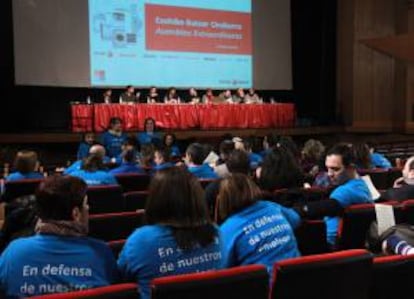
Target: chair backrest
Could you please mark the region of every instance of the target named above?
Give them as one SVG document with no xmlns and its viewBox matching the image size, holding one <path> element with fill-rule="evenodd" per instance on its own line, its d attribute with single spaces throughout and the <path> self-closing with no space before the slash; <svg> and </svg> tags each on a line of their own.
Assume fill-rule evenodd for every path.
<svg viewBox="0 0 414 299">
<path fill-rule="evenodd" d="M 376 169 L 358 169 L 358 173 L 363 176 L 364 175 L 369 175 L 374 185 L 377 189 L 384 189 L 384 190 L 389 188 L 393 186 L 389 184 L 389 173 L 388 169 L 374 168 Z"/>
<path fill-rule="evenodd" d="M 367 233 L 372 222 L 376 220 L 375 205 L 373 204 L 356 204 L 358 205 L 353 205 L 345 209 L 339 228 L 338 235 L 337 249 L 350 249 L 365 248 L 365 242 Z M 383 204 L 389 204 L 393 206 L 396 223 L 401 223 L 403 220 L 402 205 L 396 202 L 387 202 Z"/>
<path fill-rule="evenodd" d="M 299 250 L 302 255 L 318 254 L 325 253 L 329 251 L 327 242 L 326 233 L 326 223 L 321 220 L 304 220 L 299 227 L 295 229 L 295 235 L 298 245 Z"/>
<path fill-rule="evenodd" d="M 127 211 L 134 211 L 138 209 L 145 209 L 145 207 L 147 199 L 149 192 L 147 191 L 133 191 L 125 193 L 124 194 L 124 202 L 125 200 L 124 206 L 124 210 Z"/>
<path fill-rule="evenodd" d="M 113 254 L 116 259 L 118 258 L 119 254 L 122 250 L 124 245 L 125 245 L 126 239 L 122 239 L 120 240 L 116 240 L 107 242 L 107 244 L 111 249 Z"/>
<path fill-rule="evenodd" d="M 115 177 L 117 181 L 122 187 L 124 191 L 124 192 L 137 191 L 143 191 L 148 190 L 149 185 L 151 177 L 150 175 L 146 174 L 132 174 L 128 173 L 126 174 L 116 174 Z"/>
<path fill-rule="evenodd" d="M 14 199 L 22 196 L 34 194 L 36 190 L 39 185 L 43 180 L 44 179 L 21 179 L 23 180 L 9 181 L 5 182 L 4 189 L 4 193 L 2 194 L 1 201 L 8 202 L 9 202 Z"/>
<path fill-rule="evenodd" d="M 402 202 L 403 208 L 402 206 L 404 217 L 404 222 L 414 225 L 414 199 L 409 199 Z"/>
<path fill-rule="evenodd" d="M 389 299 L 411 297 L 414 292 L 414 285 L 412 282 L 412 275 L 414 272 L 414 255 L 404 256 L 395 255 L 393 256 L 387 256 L 374 258 L 373 269 L 373 275 L 370 296 L 371 299 Z"/>
<path fill-rule="evenodd" d="M 317 255 L 313 255 L 280 261 L 274 264 L 274 278 L 270 298 L 279 299 L 306 299 L 310 298 L 327 299 L 350 299 L 348 298 L 357 299 L 368 298 L 369 287 L 371 282 L 372 255 L 367 250 L 349 250 Z"/>
<path fill-rule="evenodd" d="M 151 283 L 152 299 L 191 299 L 195 298 L 200 299 L 214 299 L 243 298 L 268 299 L 268 294 L 269 278 L 265 267 L 261 265 L 248 265 L 221 270 L 165 277 L 154 279 Z"/>
<path fill-rule="evenodd" d="M 53 294 L 36 296 L 30 298 L 37 299 L 70 299 L 74 298 L 95 299 L 106 299 L 139 299 L 138 285 L 134 283 L 125 283 L 123 284 L 118 284 L 107 286 L 90 289 L 65 293 Z"/>
<path fill-rule="evenodd" d="M 145 210 L 139 210 L 134 212 L 127 212 L 106 214 L 92 215 L 89 218 L 89 236 L 106 241 L 125 239 L 137 228 L 144 224 L 144 220 Z"/>
<path fill-rule="evenodd" d="M 89 209 L 90 214 L 110 213 L 121 212 L 124 210 L 124 206 L 123 191 L 121 186 L 117 185 L 106 185 L 102 186 L 92 186 L 88 187 L 87 193 L 88 197 Z"/>
</svg>

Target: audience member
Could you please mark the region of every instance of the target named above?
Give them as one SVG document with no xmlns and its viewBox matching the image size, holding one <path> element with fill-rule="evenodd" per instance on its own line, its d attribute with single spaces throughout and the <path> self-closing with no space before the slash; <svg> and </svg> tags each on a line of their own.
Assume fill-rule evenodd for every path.
<svg viewBox="0 0 414 299">
<path fill-rule="evenodd" d="M 118 260 L 118 266 L 120 271 L 126 279 L 133 279 L 139 282 L 141 298 L 150 299 L 150 283 L 152 279 L 159 277 L 218 269 L 222 267 L 222 252 L 217 229 L 209 218 L 208 210 L 204 200 L 202 187 L 195 177 L 190 174 L 184 169 L 177 167 L 172 167 L 156 173 L 150 185 L 149 196 L 146 207 L 146 217 L 148 225 L 137 229 L 127 240 Z"/>
<path fill-rule="evenodd" d="M 97 155 L 102 158 L 103 164 L 105 165 L 110 163 L 112 159 L 107 156 L 106 157 L 106 152 L 105 148 L 101 145 L 99 144 L 95 144 L 90 147 L 89 151 L 89 155 Z M 63 171 L 63 174 L 66 175 L 70 174 L 75 171 L 77 171 L 81 169 L 84 161 L 87 157 L 86 158 L 79 160 L 78 160 L 73 163 Z"/>
<path fill-rule="evenodd" d="M 155 148 L 153 144 L 149 143 L 150 144 L 143 144 L 141 147 L 139 162 L 140 166 L 144 168 L 145 169 L 150 169 L 155 166 L 153 159 L 154 157 Z"/>
<path fill-rule="evenodd" d="M 155 150 L 154 155 L 154 162 L 155 166 L 153 168 L 153 173 L 160 170 L 172 167 L 175 165 L 171 162 L 171 152 L 169 148 L 163 147 L 165 148 L 159 148 Z"/>
<path fill-rule="evenodd" d="M 36 203 L 39 219 L 35 229 L 37 234 L 30 237 L 17 239 L 10 244 L 0 257 L 0 286 L 9 298 L 15 298 L 52 293 L 73 291 L 110 285 L 118 280 L 116 263 L 112 252 L 104 242 L 92 239 L 87 237 L 88 229 L 88 206 L 86 193 L 87 185 L 80 179 L 69 176 L 53 176 L 45 179 L 40 185 L 36 195 Z"/>
<path fill-rule="evenodd" d="M 217 164 L 214 168 L 214 172 L 218 175 L 216 176 L 223 178 L 230 174 L 226 164 L 225 163 L 229 155 L 235 148 L 235 143 L 230 139 L 226 139 L 221 142 L 219 146 L 220 158 Z"/>
<path fill-rule="evenodd" d="M 380 168 L 391 168 L 392 166 L 390 161 L 383 155 L 379 153 L 375 152 L 375 145 L 377 145 L 373 142 L 369 142 L 371 143 L 367 143 L 367 144 L 369 148 L 371 158 L 371 162 L 373 166 L 373 167 Z"/>
<path fill-rule="evenodd" d="M 266 266 L 270 275 L 274 263 L 281 260 L 300 256 L 295 236 L 293 231 L 300 223 L 300 217 L 294 210 L 283 207 L 275 203 L 261 200 L 260 190 L 250 178 L 244 174 L 235 173 L 221 181 L 216 207 L 216 219 L 217 223 L 221 223 L 220 228 L 221 235 L 224 247 L 224 262 L 226 267 L 232 267 L 241 265 L 256 264 L 262 264 Z"/>
<path fill-rule="evenodd" d="M 186 162 L 189 173 L 190 172 L 198 178 L 205 179 L 211 179 L 218 178 L 218 176 L 211 167 L 207 164 L 203 163 L 208 153 L 206 153 L 205 149 L 202 144 L 197 143 L 193 143 L 188 146 L 186 153 Z"/>
<path fill-rule="evenodd" d="M 141 146 L 145 144 L 150 144 L 150 143 L 156 146 L 160 146 L 162 142 L 161 134 L 156 131 L 156 127 L 155 120 L 152 118 L 146 118 L 144 122 L 144 131 L 139 133 L 138 132 L 137 139 L 138 141 Z"/>
<path fill-rule="evenodd" d="M 308 139 L 305 143 L 301 152 L 302 156 L 301 162 L 303 171 L 312 177 L 316 177 L 316 176 L 323 168 L 324 160 L 325 146 L 318 140 L 312 139 Z"/>
<path fill-rule="evenodd" d="M 96 135 L 92 132 L 86 132 L 88 133 L 84 133 L 82 137 L 82 140 L 79 145 L 77 153 L 77 159 L 80 160 L 81 160 L 87 157 L 90 149 L 93 144 L 96 143 L 95 136 Z"/>
<path fill-rule="evenodd" d="M 84 161 L 80 170 L 77 170 L 70 173 L 71 176 L 79 177 L 85 181 L 89 186 L 98 185 L 111 185 L 118 184 L 113 174 L 108 173 L 104 167 L 102 157 L 95 154 L 90 154 Z"/>
<path fill-rule="evenodd" d="M 394 200 L 401 201 L 414 198 L 414 156 L 411 156 L 406 162 L 402 171 L 402 177 L 395 180 L 393 187 L 386 190 L 381 196 L 381 200 Z"/>
<path fill-rule="evenodd" d="M 248 154 L 250 166 L 251 169 L 254 170 L 261 165 L 262 161 L 263 161 L 263 157 L 257 153 L 259 151 L 257 146 L 258 142 L 258 138 L 257 138 L 253 136 L 243 140 L 244 148 L 245 150 Z"/>
<path fill-rule="evenodd" d="M 167 148 L 169 148 L 172 157 L 175 158 L 181 157 L 181 152 L 178 146 L 176 141 L 176 137 L 174 133 L 166 133 L 163 138 L 163 146 Z"/>
<path fill-rule="evenodd" d="M 352 146 L 353 152 L 354 150 L 355 164 L 357 169 L 370 169 L 376 167 L 372 164 L 370 152 L 368 145 L 364 143 L 357 143 Z"/>
<path fill-rule="evenodd" d="M 137 165 L 137 153 L 135 149 L 127 149 L 122 152 L 122 163 L 117 167 L 110 170 L 109 173 L 114 175 L 116 174 L 131 173 L 140 174 L 144 174 L 146 173 L 144 169 Z"/>
<path fill-rule="evenodd" d="M 39 165 L 38 156 L 36 152 L 27 150 L 22 150 L 17 153 L 14 162 L 14 168 L 13 172 L 8 175 L 5 179 L 7 181 L 13 181 L 25 179 L 38 179 L 43 178 L 43 174 L 39 173 Z"/>
<path fill-rule="evenodd" d="M 101 138 L 102 140 L 102 144 L 106 150 L 106 154 L 111 158 L 115 158 L 121 154 L 122 150 L 122 145 L 125 141 L 127 139 L 127 135 L 123 131 L 123 126 L 122 119 L 118 117 L 114 117 L 110 119 L 108 130 L 103 133 Z"/>
</svg>

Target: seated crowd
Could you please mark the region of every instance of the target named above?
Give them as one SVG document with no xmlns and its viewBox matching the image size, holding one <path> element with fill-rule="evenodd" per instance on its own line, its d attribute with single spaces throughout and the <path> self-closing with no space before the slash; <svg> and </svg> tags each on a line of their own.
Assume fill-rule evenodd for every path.
<svg viewBox="0 0 414 299">
<path fill-rule="evenodd" d="M 341 215 L 347 207 L 357 204 L 375 202 L 370 190 L 359 174 L 359 169 L 392 168 L 391 163 L 383 156 L 375 152 L 366 145 L 335 144 L 328 151 L 319 140 L 308 140 L 300 151 L 291 138 L 271 134 L 260 140 L 256 137 L 246 138 L 227 136 L 219 144 L 217 153 L 211 145 L 191 142 L 183 153 L 173 133 L 162 134 L 157 130 L 154 119 L 145 119 L 145 131 L 131 137 L 123 132 L 121 119 L 114 117 L 99 143 L 93 134 L 85 134 L 77 154 L 78 160 L 65 169 L 45 178 L 38 170 L 39 163 L 35 152 L 22 151 L 17 154 L 13 170 L 5 179 L 7 189 L 7 182 L 36 178 L 42 179 L 33 202 L 34 218 L 25 234 L 17 234 L 3 242 L 3 251 L 0 258 L 0 288 L 10 298 L 93 288 L 125 281 L 138 282 L 141 298 L 151 298 L 150 282 L 153 278 L 254 264 L 265 265 L 271 278 L 273 264 L 281 260 L 302 256 L 294 232 L 306 219 L 322 219 L 326 225 L 326 241 L 331 251 L 335 250 Z M 152 176 L 145 208 L 146 224 L 136 229 L 127 239 L 119 256 L 115 257 L 105 242 L 88 237 L 89 206 L 87 192 L 89 185 L 117 185 L 117 174 L 133 173 Z M 394 199 L 403 200 L 414 197 L 414 156 L 406 161 L 402 175 L 389 190 L 384 190 L 382 200 Z M 292 192 L 286 196 L 274 197 L 277 190 L 302 190 L 311 187 L 326 189 L 327 197 L 313 201 L 304 201 L 299 193 Z M 407 254 L 413 251 L 411 245 L 393 235 L 383 242 L 384 254 Z M 14 223 L 5 223 L 6 229 L 12 227 Z M 202 186 L 203 179 L 208 181 L 207 186 Z M 157 90 L 152 90 L 155 102 Z M 4 226 L 0 238 L 5 238 Z"/>
</svg>

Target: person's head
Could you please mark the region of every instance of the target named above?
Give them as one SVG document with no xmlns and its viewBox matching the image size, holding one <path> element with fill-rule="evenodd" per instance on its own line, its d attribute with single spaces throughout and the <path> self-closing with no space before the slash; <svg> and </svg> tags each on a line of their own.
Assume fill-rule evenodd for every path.
<svg viewBox="0 0 414 299">
<path fill-rule="evenodd" d="M 106 89 L 104 92 L 104 96 L 111 97 L 112 93 L 112 89 Z"/>
<path fill-rule="evenodd" d="M 295 158 L 298 159 L 300 158 L 300 152 L 296 144 L 292 138 L 293 137 L 287 136 L 280 136 L 277 142 L 277 146 L 286 148 L 286 149 L 290 151 Z"/>
<path fill-rule="evenodd" d="M 140 161 L 141 165 L 145 167 L 149 167 L 151 164 L 154 154 L 155 149 L 153 144 L 149 143 L 150 144 L 145 144 L 141 145 L 141 149 L 140 153 L 141 153 L 140 157 Z"/>
<path fill-rule="evenodd" d="M 129 94 L 133 94 L 135 90 L 133 86 L 132 85 L 128 85 L 126 88 L 127 93 Z"/>
<path fill-rule="evenodd" d="M 135 163 L 136 161 L 136 151 L 133 149 L 128 149 L 122 152 L 122 158 L 125 163 Z"/>
<path fill-rule="evenodd" d="M 190 88 L 189 91 L 190 96 L 195 96 L 193 97 L 197 96 L 197 92 L 195 88 Z"/>
<path fill-rule="evenodd" d="M 279 140 L 279 136 L 275 133 L 269 133 L 271 134 L 267 134 L 263 139 L 263 149 L 266 150 L 271 149 L 277 146 L 277 144 Z"/>
<path fill-rule="evenodd" d="M 232 90 L 228 89 L 224 91 L 224 97 L 228 98 L 231 97 L 231 91 Z"/>
<path fill-rule="evenodd" d="M 38 170 L 39 166 L 38 156 L 36 152 L 27 150 L 23 150 L 18 152 L 17 153 L 14 162 L 14 169 L 19 172 L 23 174 L 25 174 L 33 172 Z"/>
<path fill-rule="evenodd" d="M 229 155 L 235 148 L 235 143 L 230 139 L 226 139 L 222 141 L 219 146 L 220 158 L 224 161 L 226 161 Z"/>
<path fill-rule="evenodd" d="M 244 96 L 244 89 L 242 88 L 238 88 L 236 91 L 237 95 L 240 96 Z"/>
<path fill-rule="evenodd" d="M 122 127 L 123 123 L 122 124 L 122 119 L 118 117 L 112 117 L 109 122 L 109 130 L 116 132 L 120 132 L 122 131 Z"/>
<path fill-rule="evenodd" d="M 104 167 L 102 156 L 94 154 L 90 154 L 84 159 L 82 165 L 82 169 L 89 172 L 94 172 L 105 168 Z"/>
<path fill-rule="evenodd" d="M 318 140 L 312 139 L 310 139 L 306 141 L 302 150 L 302 155 L 305 160 L 313 161 L 316 162 L 320 160 L 325 151 L 325 146 Z"/>
<path fill-rule="evenodd" d="M 249 157 L 246 151 L 238 149 L 234 149 L 229 155 L 225 163 L 230 173 L 238 173 L 249 174 L 250 170 L 250 164 Z"/>
<path fill-rule="evenodd" d="M 213 90 L 211 88 L 207 88 L 209 89 L 206 89 L 206 93 L 208 96 L 212 96 L 213 94 Z"/>
<path fill-rule="evenodd" d="M 157 94 L 157 88 L 155 86 L 151 86 L 149 90 L 149 93 L 152 94 Z"/>
<path fill-rule="evenodd" d="M 131 150 L 136 151 L 138 148 L 138 144 L 137 139 L 131 136 L 130 136 L 126 138 L 126 139 L 123 143 L 121 147 L 123 151 Z"/>
<path fill-rule="evenodd" d="M 410 156 L 412 157 L 408 158 L 404 165 L 402 172 L 404 179 L 409 180 L 414 180 L 414 156 Z"/>
<path fill-rule="evenodd" d="M 184 249 L 190 249 L 197 245 L 205 246 L 212 243 L 215 239 L 217 233 L 209 217 L 209 211 L 204 196 L 204 192 L 197 178 L 190 174 L 186 169 L 179 167 L 172 167 L 156 173 L 150 184 L 148 200 L 145 208 L 147 223 L 151 225 L 158 224 L 166 225 L 172 228 L 174 236 L 179 248 Z"/>
<path fill-rule="evenodd" d="M 197 165 L 202 165 L 207 155 L 205 148 L 202 144 L 198 143 L 193 143 L 188 146 L 188 147 L 186 151 L 186 160 L 190 163 Z"/>
<path fill-rule="evenodd" d="M 352 178 L 356 175 L 352 150 L 348 144 L 337 144 L 330 149 L 327 154 L 325 161 L 325 165 L 327 169 L 329 177 L 333 185 L 340 185 Z"/>
<path fill-rule="evenodd" d="M 244 145 L 243 139 L 240 137 L 233 137 L 232 140 L 234 143 L 235 150 L 236 149 L 238 149 L 245 150 Z"/>
<path fill-rule="evenodd" d="M 144 122 L 144 131 L 148 133 L 150 133 L 154 132 L 156 128 L 155 124 L 155 120 L 154 119 L 149 117 L 150 118 L 146 118 Z"/>
<path fill-rule="evenodd" d="M 105 147 L 99 144 L 94 144 L 96 145 L 92 145 L 89 150 L 89 155 L 95 155 L 101 157 L 103 159 L 105 157 L 106 153 Z"/>
<path fill-rule="evenodd" d="M 249 88 L 249 91 L 248 91 L 250 95 L 254 95 L 255 91 L 255 89 L 253 88 Z"/>
<path fill-rule="evenodd" d="M 171 133 L 166 133 L 163 138 L 163 145 L 169 147 L 170 147 L 175 144 L 176 140 L 176 138 L 175 134 Z"/>
<path fill-rule="evenodd" d="M 372 167 L 371 159 L 370 150 L 367 144 L 363 143 L 357 143 L 352 146 L 355 162 L 356 167 L 366 169 L 368 169 Z"/>
<path fill-rule="evenodd" d="M 73 221 L 83 225 L 87 228 L 88 223 L 89 209 L 86 193 L 87 189 L 87 184 L 82 179 L 71 176 L 50 176 L 41 182 L 36 192 L 36 208 L 39 218 L 43 221 Z"/>
<path fill-rule="evenodd" d="M 159 148 L 155 150 L 154 155 L 154 162 L 156 165 L 160 165 L 164 163 L 172 161 L 171 160 L 171 151 L 169 148 L 165 147 L 163 148 Z"/>
<path fill-rule="evenodd" d="M 215 217 L 216 222 L 220 224 L 232 215 L 257 202 L 261 195 L 261 191 L 257 186 L 247 175 L 239 173 L 233 173 L 232 175 L 226 178 L 221 181 L 216 202 L 216 210 Z"/>
<path fill-rule="evenodd" d="M 255 136 L 251 136 L 247 138 L 244 138 L 243 140 L 244 148 L 248 153 L 255 152 L 260 152 L 262 149 L 262 144 L 259 138 Z"/>
<path fill-rule="evenodd" d="M 168 91 L 168 94 L 169 98 L 175 98 L 176 96 L 176 88 L 174 87 L 170 87 Z"/>
<path fill-rule="evenodd" d="M 91 145 L 95 143 L 95 134 L 92 132 L 88 132 L 83 135 L 83 141 L 88 144 Z"/>
<path fill-rule="evenodd" d="M 261 165 L 256 171 L 259 185 L 263 190 L 272 191 L 279 189 L 302 187 L 304 177 L 297 160 L 293 156 L 290 151 L 283 147 L 276 147 L 265 156 Z"/>
</svg>

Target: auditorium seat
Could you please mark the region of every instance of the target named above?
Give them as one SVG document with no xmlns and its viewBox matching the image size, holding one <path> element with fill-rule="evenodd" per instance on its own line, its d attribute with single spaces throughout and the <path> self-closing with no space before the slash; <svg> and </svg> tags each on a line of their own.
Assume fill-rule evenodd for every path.
<svg viewBox="0 0 414 299">
<path fill-rule="evenodd" d="M 150 182 L 150 178 L 152 178 L 147 174 L 132 174 L 129 173 L 125 174 L 116 174 L 115 177 L 117 181 L 122 187 L 124 192 L 137 191 L 142 191 L 147 190 Z"/>
<path fill-rule="evenodd" d="M 326 234 L 326 223 L 322 220 L 305 220 L 295 231 L 295 236 L 298 244 L 299 250 L 302 255 L 319 254 L 328 252 L 328 248 Z"/>
<path fill-rule="evenodd" d="M 269 281 L 268 274 L 265 267 L 261 265 L 248 265 L 221 270 L 190 274 L 171 276 L 154 279 L 151 283 L 151 288 L 152 292 L 151 299 L 191 299 L 195 298 L 200 299 L 220 299 L 237 298 L 241 299 L 245 298 L 264 299 L 268 299 L 268 291 Z"/>
<path fill-rule="evenodd" d="M 103 186 L 92 186 L 88 187 L 87 193 L 88 197 L 89 209 L 90 214 L 110 213 L 121 212 L 124 210 L 124 204 L 123 191 L 120 185 L 105 185 Z"/>
<path fill-rule="evenodd" d="M 404 218 L 404 222 L 414 225 L 414 199 L 409 199 L 402 202 L 403 208 L 402 206 Z"/>
<path fill-rule="evenodd" d="M 323 188 L 286 188 L 282 189 L 278 189 L 272 192 L 271 196 L 266 198 L 271 201 L 278 203 L 284 206 L 291 207 L 295 205 L 295 204 L 306 203 L 310 201 L 314 201 L 326 199 L 328 196 L 328 190 Z"/>
<path fill-rule="evenodd" d="M 280 261 L 274 264 L 273 279 L 274 277 L 270 298 L 279 299 L 307 299 L 311 298 L 326 299 L 364 299 L 368 298 L 372 265 L 372 256 L 367 250 L 348 250 L 316 255 L 312 255 Z"/>
<path fill-rule="evenodd" d="M 124 210 L 127 211 L 134 211 L 138 209 L 144 209 L 145 207 L 148 195 L 148 191 L 133 191 L 125 193 L 124 194 Z"/>
<path fill-rule="evenodd" d="M 34 194 L 36 190 L 39 185 L 43 180 L 44 179 L 21 179 L 23 180 L 9 181 L 5 182 L 4 189 L 4 193 L 2 194 L 1 201 L 8 202 L 9 202 L 14 199 L 22 196 Z"/>
<path fill-rule="evenodd" d="M 132 212 L 112 213 L 108 214 L 92 215 L 89 218 L 89 236 L 106 241 L 125 239 L 137 228 L 144 224 L 144 220 L 145 210 L 138 210 L 140 211 Z"/>
<path fill-rule="evenodd" d="M 394 256 L 374 257 L 372 285 L 370 295 L 370 299 L 383 299 L 406 298 L 410 298 L 414 293 L 414 285 L 412 282 L 412 276 L 414 272 L 414 255 L 405 256 L 395 255 Z"/>
<path fill-rule="evenodd" d="M 377 189 L 381 190 L 385 190 L 391 187 L 392 187 L 392 183 L 390 186 L 389 177 L 390 173 L 387 169 L 379 168 L 376 168 L 372 169 L 359 169 L 357 170 L 359 175 L 363 176 L 368 175 L 370 176 L 372 182 L 376 188 Z"/>
<path fill-rule="evenodd" d="M 111 248 L 112 252 L 117 260 L 119 254 L 122 250 L 124 245 L 125 245 L 126 239 L 123 239 L 119 240 L 115 240 L 107 242 L 108 246 Z"/>
<path fill-rule="evenodd" d="M 338 234 L 337 249 L 346 249 L 365 248 L 366 234 L 372 222 L 376 220 L 375 205 L 373 204 L 356 204 L 358 205 L 353 205 L 345 209 L 338 230 Z M 396 224 L 403 222 L 403 214 L 402 205 L 397 202 L 385 202 L 385 203 L 393 206 Z"/>
<path fill-rule="evenodd" d="M 38 296 L 30 297 L 36 299 L 69 299 L 73 298 L 96 299 L 139 299 L 140 297 L 138 291 L 138 285 L 134 283 L 125 283 L 121 284 L 118 284 L 90 289 L 65 293 L 53 294 Z"/>
</svg>

